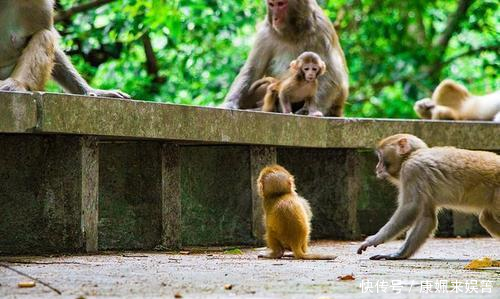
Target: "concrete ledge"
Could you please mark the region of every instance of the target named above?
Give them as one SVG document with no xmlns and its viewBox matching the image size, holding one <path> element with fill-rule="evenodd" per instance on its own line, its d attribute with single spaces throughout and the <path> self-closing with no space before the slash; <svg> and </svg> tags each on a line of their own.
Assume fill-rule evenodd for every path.
<svg viewBox="0 0 500 299">
<path fill-rule="evenodd" d="M 12 93 L 0 92 L 0 133 L 21 133 L 33 131 L 37 124 L 37 105 L 36 97 L 33 95 L 25 93 Z"/>
<path fill-rule="evenodd" d="M 315 118 L 311 117 L 257 112 L 134 101 L 84 97 L 72 95 L 52 94 L 22 94 L 0 93 L 0 133 L 22 133 L 36 126 L 37 133 L 50 133 L 88 135 L 126 139 L 154 139 L 206 143 L 242 144 L 326 148 L 372 148 L 377 141 L 389 135 L 403 132 L 418 135 L 430 145 L 448 145 L 473 149 L 500 150 L 500 124 L 488 122 L 460 122 L 374 119 L 334 118 Z M 36 114 L 37 104 L 39 111 L 38 118 Z"/>
</svg>

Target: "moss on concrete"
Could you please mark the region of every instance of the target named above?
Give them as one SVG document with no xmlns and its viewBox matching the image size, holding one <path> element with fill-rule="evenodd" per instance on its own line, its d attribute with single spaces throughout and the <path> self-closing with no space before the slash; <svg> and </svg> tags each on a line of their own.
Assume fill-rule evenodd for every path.
<svg viewBox="0 0 500 299">
<path fill-rule="evenodd" d="M 245 146 L 226 146 L 222 147 L 210 146 L 188 146 L 181 149 L 181 165 L 185 165 L 181 169 L 182 211 L 182 245 L 189 245 L 249 244 L 255 241 L 252 236 L 252 198 L 249 162 L 249 149 Z"/>
</svg>

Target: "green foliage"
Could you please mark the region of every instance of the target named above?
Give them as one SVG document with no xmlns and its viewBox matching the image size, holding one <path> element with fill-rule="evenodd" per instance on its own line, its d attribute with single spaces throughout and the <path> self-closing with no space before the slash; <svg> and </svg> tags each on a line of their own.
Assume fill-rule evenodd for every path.
<svg viewBox="0 0 500 299">
<path fill-rule="evenodd" d="M 257 25 L 265 16 L 265 1 L 235 0 L 131 0 L 119 1 L 76 15 L 69 20 L 58 22 L 57 27 L 63 37 L 62 44 L 77 67 L 94 86 L 102 88 L 119 88 L 131 94 L 136 99 L 184 104 L 213 106 L 221 103 L 232 81 L 248 55 Z M 500 81 L 497 75 L 499 67 L 498 50 L 500 9 L 496 0 L 475 1 L 453 31 L 452 39 L 443 47 L 438 45 L 439 38 L 456 10 L 458 1 L 434 0 L 430 1 L 368 0 L 327 0 L 319 2 L 332 21 L 337 21 L 340 38 L 349 66 L 351 91 L 346 111 L 347 116 L 367 117 L 415 118 L 412 106 L 414 101 L 429 94 L 439 81 L 448 77 L 463 83 L 476 93 L 484 93 L 498 89 Z M 66 9 L 88 1 L 59 0 L 60 9 Z M 154 51 L 153 60 L 145 54 L 145 41 L 149 37 Z M 147 67 L 148 62 L 157 68 L 153 70 Z M 476 50 L 485 47 L 485 52 Z"/>
<path fill-rule="evenodd" d="M 231 255 L 242 255 L 243 253 L 244 252 L 240 249 L 238 248 L 234 248 L 232 249 L 226 250 L 225 249 L 224 254 Z"/>
</svg>

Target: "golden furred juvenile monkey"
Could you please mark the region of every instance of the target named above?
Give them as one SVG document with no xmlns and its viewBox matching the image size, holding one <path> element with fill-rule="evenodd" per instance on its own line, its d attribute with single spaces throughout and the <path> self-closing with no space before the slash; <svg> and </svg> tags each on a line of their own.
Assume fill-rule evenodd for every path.
<svg viewBox="0 0 500 299">
<path fill-rule="evenodd" d="M 323 116 L 323 113 L 318 109 L 316 96 L 318 89 L 318 78 L 326 72 L 326 65 L 318 54 L 311 52 L 304 52 L 296 59 L 290 63 L 289 71 L 287 75 L 283 80 L 279 80 L 272 77 L 266 77 L 253 83 L 250 89 L 252 93 L 264 84 L 268 84 L 267 90 L 264 97 L 262 111 L 269 112 L 274 112 L 276 109 L 276 99 L 280 102 L 281 113 L 292 113 L 292 104 L 297 103 L 304 102 L 303 111 L 307 111 L 308 115 L 313 116 Z"/>
<path fill-rule="evenodd" d="M 374 235 L 367 238 L 358 249 L 358 255 L 371 246 L 376 246 L 395 238 L 406 230 L 410 230 L 402 247 L 396 253 L 371 256 L 374 260 L 385 259 L 392 260 L 408 258 L 413 255 L 433 232 L 437 226 L 437 211 L 441 208 L 447 208 L 469 213 L 479 214 L 479 220 L 481 224 L 493 237 L 500 238 L 500 156 L 490 152 L 459 149 L 452 147 L 436 147 L 430 148 L 420 139 L 415 136 L 407 134 L 397 134 L 382 140 L 378 145 L 376 150 L 379 160 L 376 169 L 377 178 L 387 179 L 398 187 L 399 192 L 397 209 L 389 221 Z"/>
<path fill-rule="evenodd" d="M 471 94 L 463 85 L 457 83 L 450 79 L 446 79 L 440 83 L 433 93 L 431 98 L 425 98 L 416 102 L 414 106 L 415 111 L 422 119 L 447 120 L 479 120 L 500 122 L 500 91 L 481 96 Z"/>
<path fill-rule="evenodd" d="M 307 253 L 309 240 L 312 214 L 309 203 L 295 192 L 294 178 L 286 169 L 278 165 L 272 165 L 262 169 L 257 181 L 259 194 L 263 201 L 264 217 L 266 232 L 265 238 L 267 245 L 271 250 L 270 254 L 258 257 L 267 258 L 278 259 L 284 256 L 284 250 L 291 250 L 295 259 L 320 260 L 333 260 L 337 256 L 310 254 Z"/>
</svg>

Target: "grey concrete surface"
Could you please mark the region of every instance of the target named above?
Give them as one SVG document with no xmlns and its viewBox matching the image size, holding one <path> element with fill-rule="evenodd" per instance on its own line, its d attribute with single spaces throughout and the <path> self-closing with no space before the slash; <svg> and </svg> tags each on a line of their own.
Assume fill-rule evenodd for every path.
<svg viewBox="0 0 500 299">
<path fill-rule="evenodd" d="M 369 261 L 369 255 L 393 251 L 400 245 L 402 241 L 394 241 L 369 250 L 359 257 L 355 252 L 360 243 L 323 241 L 314 243 L 311 251 L 319 253 L 336 253 L 339 257 L 334 261 L 258 260 L 256 255 L 264 249 L 244 249 L 242 256 L 216 251 L 191 251 L 190 255 L 145 252 L 111 253 L 95 255 L 48 257 L 1 257 L 0 262 L 41 280 L 61 291 L 61 295 L 38 283 L 36 287 L 23 289 L 17 287 L 17 283 L 28 279 L 8 269 L 0 266 L 0 298 L 174 298 L 176 293 L 184 298 L 329 298 L 335 299 L 355 298 L 500 298 L 500 267 L 475 271 L 463 269 L 469 260 L 486 256 L 500 259 L 500 241 L 489 238 L 474 239 L 430 239 L 413 259 L 402 261 Z M 449 293 L 424 293 L 426 283 L 434 283 L 438 280 L 445 280 Z M 339 281 L 336 277 L 349 274 L 356 276 L 354 281 Z M 368 281 L 372 283 L 373 293 L 367 293 Z M 478 285 L 477 293 L 465 293 L 474 290 L 474 281 Z M 382 291 L 384 284 L 388 285 L 386 294 Z M 375 287 L 376 283 L 380 286 L 378 294 Z M 460 286 L 458 291 L 454 291 L 454 285 Z M 401 293 L 395 293 L 401 285 Z M 226 285 L 233 286 L 229 291 Z"/>
</svg>

